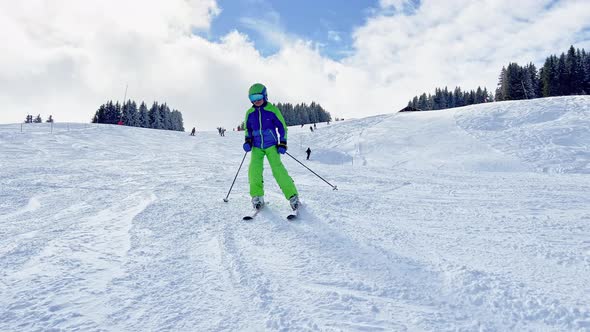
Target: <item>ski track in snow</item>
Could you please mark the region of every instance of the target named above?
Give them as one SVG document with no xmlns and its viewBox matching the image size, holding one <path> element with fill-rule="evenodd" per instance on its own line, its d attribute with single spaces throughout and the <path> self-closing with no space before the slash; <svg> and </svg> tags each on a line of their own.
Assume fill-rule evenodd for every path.
<svg viewBox="0 0 590 332">
<path fill-rule="evenodd" d="M 173 330 L 178 331 L 511 331 L 590 331 L 590 185 L 588 170 L 588 97 L 565 97 L 530 101 L 487 104 L 440 112 L 385 115 L 327 125 L 321 123 L 313 133 L 294 126 L 290 132 L 290 153 L 304 161 L 304 150 L 310 145 L 313 152 L 306 164 L 339 188 L 337 192 L 289 158 L 283 158 L 301 193 L 303 204 L 298 220 L 286 221 L 289 207 L 265 165 L 267 207 L 251 222 L 240 220 L 249 208 L 246 162 L 227 203 L 222 202 L 241 159 L 242 133 L 232 132 L 223 137 L 211 132 L 181 133 L 112 126 L 71 125 L 50 135 L 43 126 L 33 126 L 21 134 L 4 125 L 0 137 L 0 331 L 70 330 L 101 331 Z"/>
</svg>

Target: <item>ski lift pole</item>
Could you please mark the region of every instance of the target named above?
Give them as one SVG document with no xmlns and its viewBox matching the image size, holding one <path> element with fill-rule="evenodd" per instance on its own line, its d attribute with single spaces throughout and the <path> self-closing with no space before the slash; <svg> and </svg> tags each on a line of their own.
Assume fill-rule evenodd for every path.
<svg viewBox="0 0 590 332">
<path fill-rule="evenodd" d="M 308 167 L 304 164 L 302 163 L 290 154 L 287 151 L 286 154 L 292 158 L 315 175 L 332 187 L 333 190 L 339 190 L 336 188 L 338 187 L 331 184 L 323 178 Z"/>
<path fill-rule="evenodd" d="M 230 194 L 234 184 L 240 171 L 247 154 L 247 152 L 246 152 L 241 162 L 237 172 L 232 183 L 228 192 L 226 198 L 223 199 L 224 202 L 228 202 L 228 198 Z"/>
</svg>

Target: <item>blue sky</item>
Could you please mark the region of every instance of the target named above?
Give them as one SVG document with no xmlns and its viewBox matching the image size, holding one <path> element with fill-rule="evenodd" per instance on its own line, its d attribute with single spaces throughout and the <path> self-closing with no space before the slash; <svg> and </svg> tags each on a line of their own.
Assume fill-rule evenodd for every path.
<svg viewBox="0 0 590 332">
<path fill-rule="evenodd" d="M 352 33 L 354 28 L 362 26 L 373 13 L 378 6 L 378 0 L 305 0 L 291 1 L 283 0 L 277 1 L 255 0 L 219 0 L 218 4 L 222 12 L 212 20 L 210 30 L 206 33 L 199 33 L 213 40 L 217 40 L 235 29 L 248 35 L 262 55 L 267 56 L 272 54 L 279 50 L 280 46 L 265 35 L 264 31 L 271 29 L 305 40 L 313 41 L 319 49 L 321 54 L 336 60 L 344 57 L 350 54 L 352 50 Z"/>
</svg>

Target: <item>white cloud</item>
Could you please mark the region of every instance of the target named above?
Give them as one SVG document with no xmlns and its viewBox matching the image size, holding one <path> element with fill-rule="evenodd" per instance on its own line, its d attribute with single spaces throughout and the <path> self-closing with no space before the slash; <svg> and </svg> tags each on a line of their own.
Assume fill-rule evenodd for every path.
<svg viewBox="0 0 590 332">
<path fill-rule="evenodd" d="M 297 38 L 289 35 L 281 25 L 280 16 L 278 12 L 272 10 L 268 10 L 255 17 L 244 17 L 240 18 L 240 24 L 252 30 L 261 35 L 265 45 L 260 45 L 265 48 L 269 47 L 280 48 L 287 44 L 294 42 Z"/>
<path fill-rule="evenodd" d="M 3 44 L 0 61 L 0 122 L 21 122 L 27 113 L 47 115 L 52 113 L 58 121 L 89 121 L 97 106 L 110 99 L 122 99 L 125 85 L 129 84 L 128 98 L 149 103 L 158 99 L 183 112 L 186 128 L 212 129 L 220 125 L 230 128 L 238 124 L 249 104 L 246 96 L 249 85 L 255 82 L 267 83 L 270 100 L 296 102 L 316 100 L 336 117 L 350 117 L 392 112 L 404 106 L 411 97 L 439 86 L 474 88 L 478 85 L 494 88 L 501 67 L 511 61 L 541 63 L 547 55 L 564 51 L 572 44 L 588 49 L 590 37 L 579 34 L 590 26 L 590 1 L 561 1 L 545 12 L 544 6 L 554 1 L 526 0 L 517 2 L 504 0 L 450 0 L 446 1 L 424 0 L 411 17 L 399 12 L 392 16 L 387 7 L 408 5 L 408 1 L 381 1 L 384 14 L 377 14 L 354 32 L 354 53 L 339 62 L 320 56 L 317 43 L 292 36 L 280 28 L 280 17 L 276 16 L 262 32 L 280 50 L 268 58 L 259 53 L 247 35 L 235 30 L 216 43 L 190 33 L 196 29 L 206 31 L 220 10 L 215 1 L 175 0 L 162 1 L 126 0 L 77 1 L 73 0 L 0 2 L 0 39 Z"/>
<path fill-rule="evenodd" d="M 547 12 L 543 7 L 552 1 L 525 0 L 516 2 L 504 0 L 471 1 L 467 0 L 446 1 L 424 0 L 415 15 L 376 16 L 354 33 L 356 53 L 345 61 L 348 65 L 363 69 L 371 73 L 375 84 L 391 86 L 392 91 L 404 92 L 405 99 L 424 91 L 432 91 L 434 87 L 459 85 L 471 89 L 479 85 L 494 89 L 500 68 L 509 62 L 516 61 L 522 63 L 535 61 L 539 64 L 550 54 L 563 51 L 576 42 L 574 35 L 584 27 L 590 27 L 590 1 L 562 1 Z"/>
<path fill-rule="evenodd" d="M 379 3 L 382 8 L 384 8 L 393 7 L 398 9 L 403 8 L 403 6 L 409 2 L 408 0 L 380 0 Z"/>
</svg>

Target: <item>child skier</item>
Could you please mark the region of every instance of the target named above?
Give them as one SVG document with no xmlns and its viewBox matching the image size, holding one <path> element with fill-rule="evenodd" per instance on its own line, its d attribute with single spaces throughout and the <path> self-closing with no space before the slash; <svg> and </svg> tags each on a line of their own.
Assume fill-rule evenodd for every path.
<svg viewBox="0 0 590 332">
<path fill-rule="evenodd" d="M 257 83 L 249 88 L 249 98 L 253 106 L 246 113 L 244 124 L 245 132 L 245 141 L 243 148 L 245 152 L 252 151 L 248 175 L 253 207 L 258 210 L 264 206 L 263 169 L 264 155 L 269 163 L 274 177 L 293 210 L 299 207 L 298 193 L 294 183 L 281 161 L 280 154 L 285 154 L 287 149 L 287 126 L 279 109 L 267 101 L 267 90 L 264 85 Z"/>
</svg>

